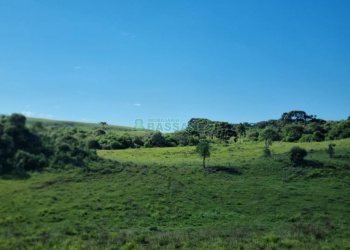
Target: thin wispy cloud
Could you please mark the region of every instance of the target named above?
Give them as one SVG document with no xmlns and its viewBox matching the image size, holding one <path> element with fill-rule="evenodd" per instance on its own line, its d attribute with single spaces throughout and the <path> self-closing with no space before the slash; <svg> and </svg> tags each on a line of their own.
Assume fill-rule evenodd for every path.
<svg viewBox="0 0 350 250">
<path fill-rule="evenodd" d="M 30 111 L 23 111 L 20 113 L 27 117 L 35 117 L 37 118 L 52 119 L 54 116 L 51 114 L 37 113 Z"/>
<path fill-rule="evenodd" d="M 29 117 L 33 116 L 34 113 L 30 111 L 22 111 L 21 114 L 23 114 L 25 116 Z"/>
<path fill-rule="evenodd" d="M 134 103 L 133 105 L 137 107 L 141 106 L 141 104 L 139 103 Z"/>
</svg>

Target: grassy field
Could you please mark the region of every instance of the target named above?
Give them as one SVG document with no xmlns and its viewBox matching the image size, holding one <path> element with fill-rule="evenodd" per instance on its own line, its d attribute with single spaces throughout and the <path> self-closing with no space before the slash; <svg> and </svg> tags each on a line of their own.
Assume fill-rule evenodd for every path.
<svg viewBox="0 0 350 250">
<path fill-rule="evenodd" d="M 272 148 L 273 158 L 265 158 L 261 157 L 263 145 L 259 143 L 246 143 L 230 145 L 215 145 L 212 149 L 212 156 L 208 162 L 211 172 L 203 171 L 200 158 L 195 154 L 193 147 L 118 150 L 114 151 L 98 151 L 99 156 L 116 161 L 108 167 L 95 166 L 89 172 L 75 171 L 33 173 L 30 178 L 23 180 L 0 179 L 0 249 L 81 249 L 177 249 L 337 249 L 350 249 L 350 140 L 336 141 L 336 156 L 330 159 L 324 151 L 329 142 L 296 144 L 309 150 L 308 166 L 302 169 L 291 168 L 288 162 L 287 152 L 295 143 L 273 143 Z"/>
<path fill-rule="evenodd" d="M 27 118 L 27 125 L 30 126 L 36 122 L 40 122 L 42 123 L 44 127 L 58 127 L 75 128 L 89 130 L 94 130 L 100 128 L 102 128 L 102 125 L 97 123 L 78 122 L 74 121 L 66 121 L 56 120 L 37 118 Z M 113 125 L 107 124 L 109 125 L 104 126 L 103 128 L 108 131 L 110 131 L 116 133 L 120 133 L 121 135 L 127 133 L 131 135 L 137 136 L 141 136 L 148 135 L 152 132 L 150 130 L 142 129 L 137 129 L 130 127 L 125 126 Z"/>
</svg>

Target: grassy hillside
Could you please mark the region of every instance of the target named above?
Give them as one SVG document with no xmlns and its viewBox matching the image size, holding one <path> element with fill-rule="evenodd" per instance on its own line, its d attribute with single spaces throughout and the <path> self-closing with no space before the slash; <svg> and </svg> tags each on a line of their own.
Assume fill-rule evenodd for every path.
<svg viewBox="0 0 350 250">
<path fill-rule="evenodd" d="M 96 123 L 79 122 L 73 121 L 66 121 L 56 120 L 37 118 L 27 118 L 27 125 L 30 126 L 34 123 L 36 122 L 40 122 L 46 127 L 66 127 L 92 129 L 100 128 L 102 124 Z M 115 131 L 124 131 L 128 132 L 129 131 L 140 131 L 138 128 L 138 130 L 134 128 L 125 126 L 111 125 L 107 125 L 108 130 Z"/>
<path fill-rule="evenodd" d="M 201 160 L 194 152 L 193 147 L 118 150 L 114 151 L 98 151 L 99 155 L 116 161 L 108 167 L 95 166 L 88 172 L 76 171 L 33 173 L 31 178 L 23 180 L 0 180 L 0 249 L 17 248 L 58 249 L 95 248 L 126 249 L 173 249 L 177 248 L 232 249 L 350 249 L 350 139 L 336 141 L 336 156 L 330 160 L 324 150 L 329 142 L 313 143 L 298 143 L 309 151 L 308 166 L 302 169 L 291 168 L 288 162 L 287 152 L 295 143 L 276 143 L 272 144 L 273 158 L 261 158 L 263 145 L 259 143 L 248 143 L 213 146 L 212 155 L 209 162 L 212 172 L 202 171 Z"/>
</svg>

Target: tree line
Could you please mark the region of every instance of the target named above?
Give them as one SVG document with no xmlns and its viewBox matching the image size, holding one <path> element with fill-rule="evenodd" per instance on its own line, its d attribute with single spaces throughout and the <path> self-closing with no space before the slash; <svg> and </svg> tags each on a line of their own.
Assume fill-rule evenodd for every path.
<svg viewBox="0 0 350 250">
<path fill-rule="evenodd" d="M 186 129 L 172 133 L 166 134 L 157 131 L 145 133 L 141 135 L 109 131 L 106 123 L 93 129 L 63 126 L 52 126 L 48 127 L 39 122 L 34 122 L 30 126 L 26 126 L 26 116 L 15 114 L 0 117 L 0 175 L 12 173 L 22 174 L 27 171 L 40 170 L 45 167 L 56 168 L 66 168 L 70 166 L 86 168 L 89 163 L 99 161 L 95 149 L 118 149 L 150 147 L 200 146 L 206 152 L 206 147 L 199 143 L 204 140 L 210 143 L 235 143 L 239 141 L 265 141 L 264 155 L 269 156 L 269 147 L 273 141 L 300 142 L 320 141 L 346 138 L 350 138 L 350 118 L 340 121 L 325 121 L 303 111 L 291 111 L 282 114 L 281 118 L 277 120 L 270 120 L 252 124 L 248 123 L 233 124 L 226 122 L 218 122 L 200 118 L 194 118 L 189 121 Z M 335 148 L 331 145 L 328 150 L 331 155 Z"/>
</svg>

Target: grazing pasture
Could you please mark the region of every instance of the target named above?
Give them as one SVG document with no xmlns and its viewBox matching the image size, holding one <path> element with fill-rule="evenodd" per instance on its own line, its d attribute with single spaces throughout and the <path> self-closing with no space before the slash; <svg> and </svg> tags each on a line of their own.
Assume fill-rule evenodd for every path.
<svg viewBox="0 0 350 250">
<path fill-rule="evenodd" d="M 330 158 L 326 152 L 329 142 L 297 143 L 276 142 L 271 146 L 272 158 L 262 157 L 263 143 L 244 143 L 213 145 L 206 170 L 202 169 L 201 159 L 193 147 L 155 148 L 98 151 L 99 156 L 112 160 L 102 166 L 92 165 L 88 169 L 35 172 L 28 179 L 0 179 L 0 249 L 26 248 L 39 249 L 74 249 L 78 248 L 95 249 L 173 249 L 177 248 L 220 249 L 344 249 L 350 247 L 350 139 L 331 142 L 336 144 L 334 157 Z M 308 150 L 305 166 L 298 168 L 291 167 L 287 150 L 296 145 Z"/>
</svg>

